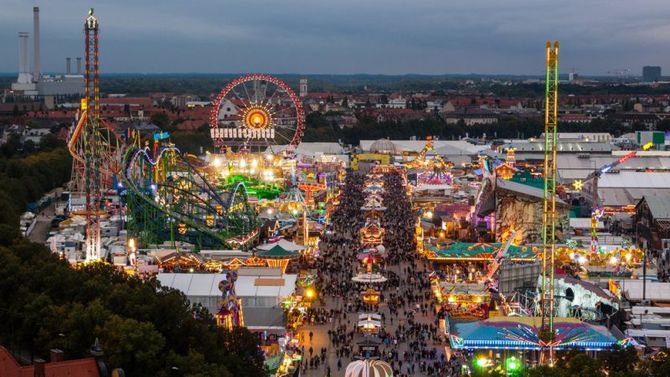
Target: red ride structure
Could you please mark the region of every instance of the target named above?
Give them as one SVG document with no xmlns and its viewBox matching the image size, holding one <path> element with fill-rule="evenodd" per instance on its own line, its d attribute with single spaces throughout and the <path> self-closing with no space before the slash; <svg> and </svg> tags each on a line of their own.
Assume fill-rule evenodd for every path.
<svg viewBox="0 0 670 377">
<path fill-rule="evenodd" d="M 289 86 L 279 79 L 269 75 L 257 74 L 250 74 L 238 78 L 230 82 L 217 96 L 210 114 L 210 133 L 215 145 L 225 151 L 228 148 L 243 150 L 254 148 L 260 149 L 264 147 L 272 149 L 273 145 L 287 145 L 289 149 L 298 145 L 304 132 L 304 112 L 301 101 Z"/>
<path fill-rule="evenodd" d="M 101 258 L 100 216 L 106 213 L 104 209 L 104 194 L 106 190 L 111 188 L 114 174 L 118 171 L 118 162 L 116 152 L 120 150 L 120 141 L 113 131 L 110 125 L 103 123 L 100 118 L 99 57 L 98 38 L 99 24 L 91 7 L 84 24 L 85 38 L 85 93 L 81 103 L 81 110 L 79 118 L 71 133 L 68 143 L 68 149 L 73 158 L 73 162 L 70 189 L 75 196 L 85 196 L 85 210 L 73 213 L 86 216 L 86 237 L 85 242 L 86 262 L 95 261 Z"/>
</svg>

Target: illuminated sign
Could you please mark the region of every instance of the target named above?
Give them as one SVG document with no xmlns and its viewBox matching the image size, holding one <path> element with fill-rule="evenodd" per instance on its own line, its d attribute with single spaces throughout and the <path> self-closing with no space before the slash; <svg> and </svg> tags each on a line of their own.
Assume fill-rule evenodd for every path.
<svg viewBox="0 0 670 377">
<path fill-rule="evenodd" d="M 214 139 L 275 139 L 275 132 L 274 128 L 264 128 L 260 129 L 248 128 L 215 128 L 210 130 L 211 132 L 211 137 Z"/>
</svg>

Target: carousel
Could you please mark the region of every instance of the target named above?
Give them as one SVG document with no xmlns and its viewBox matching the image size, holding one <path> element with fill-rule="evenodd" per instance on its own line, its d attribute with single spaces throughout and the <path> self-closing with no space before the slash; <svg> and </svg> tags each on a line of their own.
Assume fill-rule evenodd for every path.
<svg viewBox="0 0 670 377">
<path fill-rule="evenodd" d="M 357 257 L 365 267 L 365 272 L 361 272 L 352 277 L 352 281 L 357 283 L 378 284 L 386 282 L 387 278 L 377 272 L 376 266 L 379 261 L 385 254 L 385 249 L 383 245 L 378 245 L 374 247 L 367 248 L 360 252 Z"/>
<path fill-rule="evenodd" d="M 284 274 L 290 261 L 299 257 L 300 254 L 296 251 L 287 249 L 277 244 L 271 248 L 264 250 L 262 249 L 256 252 L 255 256 L 266 261 L 267 265 L 274 268 L 280 268 Z"/>
<path fill-rule="evenodd" d="M 352 281 L 357 283 L 370 284 L 378 284 L 386 282 L 387 278 L 382 275 L 378 273 L 359 273 L 353 277 L 352 276 Z"/>
<path fill-rule="evenodd" d="M 367 359 L 365 360 L 360 360 L 352 361 L 347 367 L 345 371 L 345 377 L 393 377 L 393 371 L 390 365 L 384 361 Z"/>
</svg>

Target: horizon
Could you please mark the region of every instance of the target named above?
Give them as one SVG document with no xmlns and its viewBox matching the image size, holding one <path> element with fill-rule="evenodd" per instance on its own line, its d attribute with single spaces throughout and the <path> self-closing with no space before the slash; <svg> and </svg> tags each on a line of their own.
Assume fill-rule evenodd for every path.
<svg viewBox="0 0 670 377">
<path fill-rule="evenodd" d="M 99 4 L 94 7 L 101 24 L 101 71 L 105 73 L 218 74 L 222 72 L 252 72 L 353 75 L 359 74 L 408 75 L 542 75 L 544 71 L 544 43 L 548 40 L 560 40 L 562 50 L 560 66 L 567 72 L 574 70 L 582 76 L 608 76 L 610 72 L 629 68 L 632 75 L 639 75 L 644 65 L 663 65 L 670 57 L 665 47 L 670 41 L 670 30 L 663 21 L 670 16 L 670 8 L 659 0 L 651 0 L 632 8 L 624 1 L 593 0 L 587 4 L 571 0 L 557 8 L 547 1 L 511 0 L 501 9 L 492 0 L 476 0 L 468 4 L 446 4 L 432 0 L 409 5 L 401 1 L 382 2 L 374 0 L 361 4 L 348 0 L 336 3 L 289 0 L 281 4 L 264 4 L 254 0 L 227 4 L 224 12 L 216 13 L 222 6 L 216 2 L 204 1 L 197 7 L 167 0 L 159 8 L 121 0 L 110 4 Z M 82 23 L 88 9 L 86 2 L 57 0 L 40 5 L 42 70 L 53 72 L 64 71 L 64 57 L 82 56 L 83 49 Z M 0 62 L 0 71 L 11 72 L 18 68 L 17 31 L 32 30 L 32 5 L 22 0 L 8 0 L 0 17 L 0 56 L 8 57 Z"/>
<path fill-rule="evenodd" d="M 352 76 L 407 77 L 442 78 L 459 78 L 466 79 L 470 77 L 495 78 L 537 78 L 544 79 L 544 74 L 504 73 L 479 73 L 475 72 L 465 73 L 398 73 L 394 74 L 380 73 L 368 73 L 364 72 L 354 73 L 309 73 L 287 72 L 257 72 L 253 71 L 243 72 L 104 72 L 100 71 L 101 76 L 133 75 L 142 76 L 237 76 L 256 73 L 261 74 L 267 74 L 275 76 Z M 614 74 L 588 74 L 578 73 L 579 77 L 586 78 L 609 78 L 614 79 L 620 77 Z M 0 77 L 13 77 L 18 75 L 19 71 L 6 71 L 0 73 Z M 47 75 L 62 75 L 66 73 L 60 71 L 48 71 L 42 70 L 42 74 Z M 641 77 L 641 74 L 630 74 L 625 78 L 630 78 Z M 559 76 L 566 76 L 571 72 L 560 71 Z M 663 74 L 662 77 L 670 77 L 670 75 Z"/>
</svg>

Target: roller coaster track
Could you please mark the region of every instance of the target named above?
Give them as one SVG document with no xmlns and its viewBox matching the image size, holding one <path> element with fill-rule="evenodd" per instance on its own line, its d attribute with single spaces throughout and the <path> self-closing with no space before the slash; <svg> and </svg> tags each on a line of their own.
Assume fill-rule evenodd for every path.
<svg viewBox="0 0 670 377">
<path fill-rule="evenodd" d="M 98 130 L 100 143 L 97 147 L 101 148 L 99 169 L 103 187 L 112 188 L 112 177 L 118 173 L 120 169 L 119 162 L 123 148 L 123 143 L 111 125 L 101 120 L 101 126 Z M 73 167 L 71 181 L 71 191 L 79 193 L 85 192 L 85 146 L 84 133 L 87 127 L 88 115 L 86 110 L 83 110 L 72 131 L 67 143 L 67 148 L 73 159 Z"/>
<path fill-rule="evenodd" d="M 186 225 L 191 229 L 216 241 L 223 246 L 230 247 L 232 237 L 236 235 L 231 233 L 230 215 L 238 209 L 234 208 L 236 200 L 241 199 L 249 227 L 247 235 L 253 233 L 255 226 L 255 217 L 247 202 L 246 186 L 242 183 L 237 184 L 233 190 L 222 197 L 209 182 L 175 146 L 167 146 L 160 149 L 154 159 L 150 156 L 148 148 L 129 148 L 124 155 L 122 171 L 120 175 L 121 180 L 127 190 L 140 199 L 143 205 L 147 205 L 162 215 Z M 153 168 L 166 157 L 166 152 L 178 159 L 181 169 L 177 172 L 171 172 L 170 177 L 163 182 L 153 184 L 155 189 L 162 185 L 161 191 L 171 193 L 174 195 L 164 195 L 165 199 L 172 202 L 162 204 L 147 191 L 146 182 L 150 178 L 137 172 L 139 164 L 147 162 Z M 188 203 L 187 207 L 196 209 L 198 213 L 191 213 L 176 201 L 178 197 L 188 198 Z M 219 218 L 221 225 L 207 224 L 204 217 Z M 176 186 L 180 181 L 188 183 L 189 189 Z M 217 206 L 222 209 L 217 212 Z"/>
</svg>

